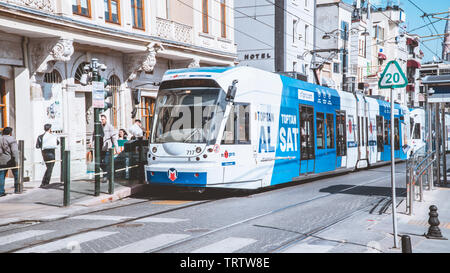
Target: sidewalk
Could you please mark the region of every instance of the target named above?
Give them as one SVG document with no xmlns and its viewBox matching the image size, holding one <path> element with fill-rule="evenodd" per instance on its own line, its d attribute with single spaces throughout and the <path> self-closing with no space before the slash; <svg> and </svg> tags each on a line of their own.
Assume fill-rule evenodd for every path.
<svg viewBox="0 0 450 273">
<path fill-rule="evenodd" d="M 94 207 L 103 204 L 109 203 L 129 196 L 139 191 L 144 185 L 135 181 L 121 180 L 116 180 L 114 194 L 108 195 L 108 183 L 101 183 L 100 196 L 94 196 L 95 184 L 93 180 L 72 180 L 70 186 L 70 206 L 66 207 L 63 206 L 64 185 L 57 179 L 52 179 L 51 186 L 45 189 L 39 188 L 41 181 L 24 182 L 24 192 L 21 194 L 14 194 L 14 182 L 12 178 L 7 178 L 5 185 L 5 190 L 8 195 L 0 198 L 0 226 L 10 224 L 21 222 L 48 221 L 66 217 L 82 211 L 90 210 Z"/>
<path fill-rule="evenodd" d="M 406 204 L 404 198 L 397 198 L 397 204 L 403 200 L 397 207 L 397 214 L 398 248 L 394 248 L 392 215 L 391 210 L 392 206 L 391 203 L 384 203 L 379 205 L 377 209 L 371 212 L 367 210 L 357 213 L 351 217 L 335 225 L 283 250 L 286 253 L 306 253 L 304 252 L 326 253 L 401 253 L 401 235 L 409 235 L 411 239 L 412 249 L 412 253 L 450 253 L 450 189 L 445 187 L 437 187 L 430 191 L 424 190 L 424 202 L 414 202 L 413 211 L 413 215 L 410 216 L 406 214 Z M 437 205 L 440 223 L 439 227 L 443 236 L 449 240 L 444 240 L 428 239 L 424 236 L 428 231 L 429 207 L 432 205 Z M 380 215 L 379 208 L 385 206 L 387 210 Z"/>
</svg>

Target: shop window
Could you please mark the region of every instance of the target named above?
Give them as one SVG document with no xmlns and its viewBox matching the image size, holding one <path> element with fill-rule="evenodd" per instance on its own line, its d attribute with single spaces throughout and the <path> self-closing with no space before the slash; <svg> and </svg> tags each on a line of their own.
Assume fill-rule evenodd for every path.
<svg viewBox="0 0 450 273">
<path fill-rule="evenodd" d="M 89 17 L 91 16 L 91 5 L 90 0 L 72 0 L 72 8 L 73 14 Z"/>
</svg>

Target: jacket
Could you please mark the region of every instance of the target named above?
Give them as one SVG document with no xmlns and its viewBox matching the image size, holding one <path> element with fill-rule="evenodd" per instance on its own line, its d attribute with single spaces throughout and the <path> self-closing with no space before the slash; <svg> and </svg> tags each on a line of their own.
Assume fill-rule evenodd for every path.
<svg viewBox="0 0 450 273">
<path fill-rule="evenodd" d="M 5 136 L 0 136 L 0 166 L 7 166 L 11 167 L 13 166 L 17 166 L 19 157 L 18 145 L 17 142 L 14 137 L 7 135 L 3 135 Z"/>
<path fill-rule="evenodd" d="M 115 131 L 114 127 L 110 124 L 106 124 L 106 125 L 101 127 L 101 132 L 103 143 L 101 143 L 102 147 L 101 146 L 101 151 L 108 151 L 114 144 L 115 149 L 119 149 L 118 140 L 118 135 Z M 92 143 L 95 144 L 95 137 L 93 134 L 92 139 Z"/>
</svg>

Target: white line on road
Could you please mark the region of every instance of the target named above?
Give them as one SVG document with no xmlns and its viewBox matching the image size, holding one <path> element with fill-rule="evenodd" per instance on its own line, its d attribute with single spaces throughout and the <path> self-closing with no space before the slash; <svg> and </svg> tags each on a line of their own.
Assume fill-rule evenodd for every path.
<svg viewBox="0 0 450 273">
<path fill-rule="evenodd" d="M 186 234 L 162 234 L 155 236 L 133 243 L 120 247 L 110 250 L 104 253 L 143 253 L 165 245 L 185 238 L 191 236 Z"/>
<path fill-rule="evenodd" d="M 55 230 L 29 230 L 31 231 L 27 231 L 14 234 L 1 237 L 0 238 L 0 245 L 4 245 L 12 243 L 34 237 L 53 232 Z"/>
<path fill-rule="evenodd" d="M 284 253 L 326 253 L 335 247 L 336 246 L 322 245 L 316 245 L 304 243 L 296 245 L 295 245 L 281 252 Z"/>
<path fill-rule="evenodd" d="M 135 221 L 135 222 L 150 223 L 174 223 L 184 221 L 188 221 L 189 219 L 170 218 L 164 218 L 152 217 L 149 217 L 141 219 Z"/>
<path fill-rule="evenodd" d="M 77 216 L 69 218 L 69 219 L 82 220 L 91 220 L 110 221 L 121 221 L 126 220 L 132 218 L 132 217 L 119 216 L 103 215 L 79 215 L 81 216 Z"/>
<path fill-rule="evenodd" d="M 240 249 L 255 242 L 256 242 L 256 240 L 248 238 L 247 238 L 230 237 L 221 241 L 211 244 L 193 251 L 192 253 L 231 253 Z"/>
<path fill-rule="evenodd" d="M 93 231 L 87 233 L 74 236 L 46 244 L 33 247 L 16 252 L 19 253 L 44 253 L 51 252 L 67 248 L 73 243 L 75 243 L 79 245 L 86 242 L 98 239 L 114 234 L 119 232 L 109 232 Z"/>
</svg>

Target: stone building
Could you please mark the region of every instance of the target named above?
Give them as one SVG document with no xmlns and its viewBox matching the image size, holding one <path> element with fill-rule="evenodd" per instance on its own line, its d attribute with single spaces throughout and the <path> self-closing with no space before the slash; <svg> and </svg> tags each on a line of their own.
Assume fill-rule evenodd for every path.
<svg viewBox="0 0 450 273">
<path fill-rule="evenodd" d="M 71 169 L 83 176 L 86 172 L 86 158 L 93 129 L 92 93 L 89 87 L 79 84 L 83 66 L 93 58 L 106 65 L 107 69 L 101 72 L 102 77 L 109 79 L 113 108 L 105 112 L 116 129 L 127 129 L 134 123 L 131 114 L 134 107 L 132 100 L 134 91 L 140 87 L 142 96 L 136 117 L 143 121 L 147 137 L 150 132 L 150 124 L 157 87 L 154 83 L 160 81 L 164 72 L 168 69 L 202 66 L 229 66 L 235 64 L 236 54 L 233 23 L 233 0 L 227 0 L 85 0 L 0 0 L 0 92 L 1 128 L 8 126 L 13 127 L 16 138 L 25 141 L 25 176 L 31 179 L 41 179 L 45 167 L 39 150 L 34 148 L 36 137 L 43 132 L 43 124 L 53 123 L 53 130 L 60 136 L 65 136 L 72 158 Z M 59 176 L 58 163 L 54 169 L 54 176 Z"/>
</svg>

